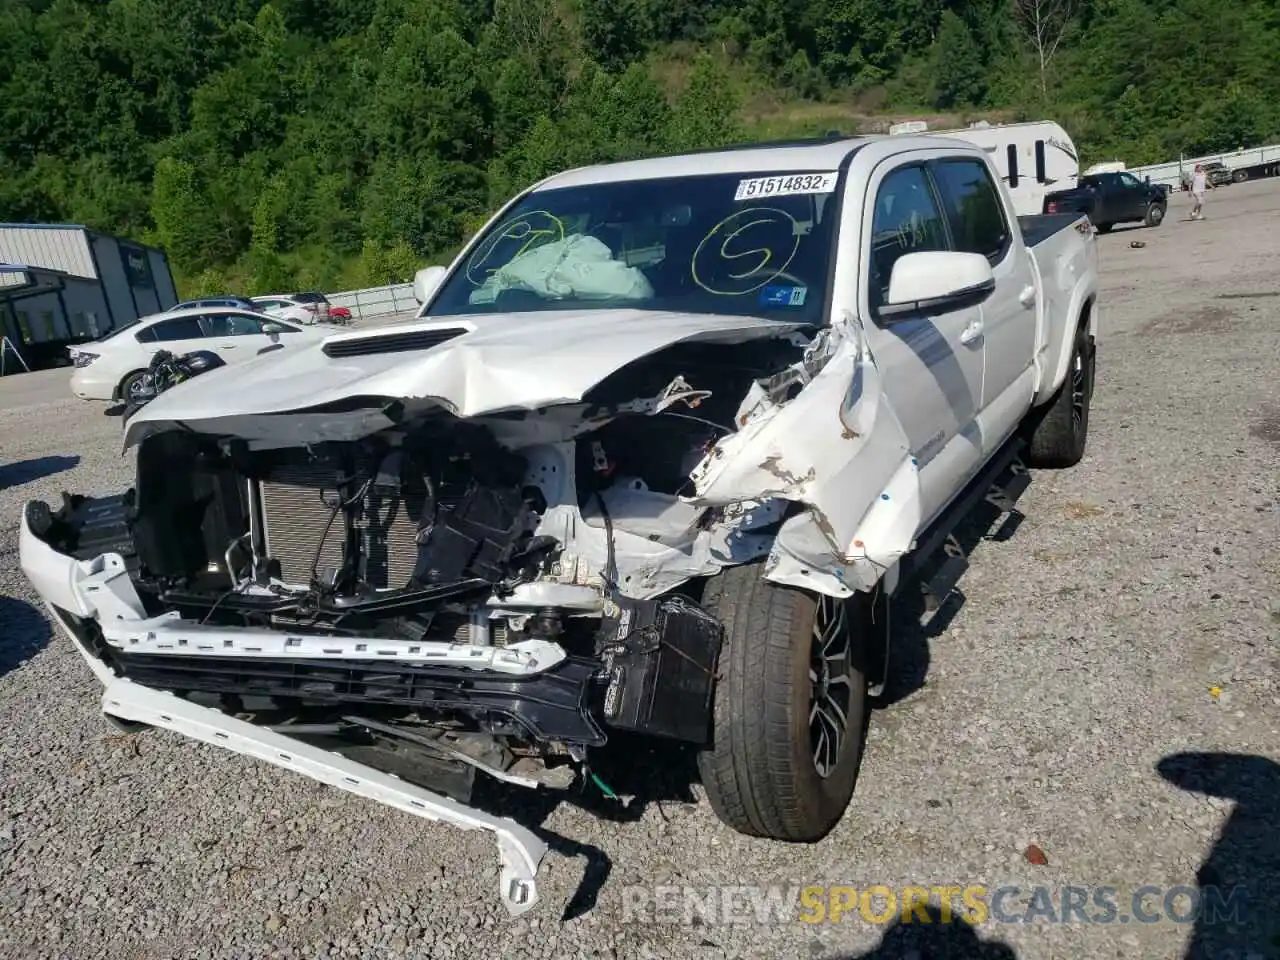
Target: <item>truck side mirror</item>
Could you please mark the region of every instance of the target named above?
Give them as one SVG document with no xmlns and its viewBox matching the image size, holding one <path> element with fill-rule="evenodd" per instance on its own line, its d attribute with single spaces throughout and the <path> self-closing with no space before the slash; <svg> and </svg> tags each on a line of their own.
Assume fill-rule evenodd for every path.
<svg viewBox="0 0 1280 960">
<path fill-rule="evenodd" d="M 984 255 L 953 251 L 922 251 L 903 255 L 893 265 L 886 302 L 878 312 L 885 318 L 923 313 L 936 314 L 949 312 L 978 304 L 987 299 L 996 287 L 992 266 Z"/>
<path fill-rule="evenodd" d="M 419 304 L 425 304 L 427 300 L 443 280 L 447 272 L 445 267 L 436 265 L 427 267 L 417 272 L 413 281 L 414 295 Z"/>
</svg>

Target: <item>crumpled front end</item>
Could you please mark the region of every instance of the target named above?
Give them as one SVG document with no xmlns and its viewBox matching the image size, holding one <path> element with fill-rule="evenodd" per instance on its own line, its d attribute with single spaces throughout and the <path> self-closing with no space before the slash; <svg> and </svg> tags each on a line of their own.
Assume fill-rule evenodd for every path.
<svg viewBox="0 0 1280 960">
<path fill-rule="evenodd" d="M 137 445 L 137 486 L 118 498 L 67 497 L 60 509 L 29 503 L 22 518 L 21 566 L 103 684 L 106 714 L 165 728 L 288 768 L 418 815 L 497 834 L 503 865 L 501 897 L 514 914 L 537 900 L 535 876 L 546 846 L 522 827 L 469 806 L 476 773 L 527 788 L 561 791 L 590 778 L 590 759 L 618 730 L 706 745 L 722 626 L 702 601 L 702 585 L 726 566 L 757 562 L 769 580 L 839 597 L 870 588 L 909 546 L 920 518 L 915 466 L 855 323 L 810 337 L 785 330 L 767 339 L 757 329 L 736 343 L 680 342 L 616 367 L 574 402 L 461 417 L 426 397 L 352 396 L 305 410 L 183 421 L 147 432 Z"/>
<path fill-rule="evenodd" d="M 495 834 L 500 861 L 499 897 L 512 915 L 522 915 L 538 903 L 537 873 L 548 846 L 532 832 L 507 818 L 493 816 L 434 791 L 300 738 L 297 723 L 278 726 L 241 719 L 170 690 L 158 689 L 129 678 L 117 658 L 121 644 L 147 639 L 146 612 L 130 578 L 130 565 L 120 553 L 110 552 L 83 559 L 59 552 L 46 541 L 57 524 L 76 514 L 85 528 L 119 529 L 119 501 L 81 501 L 56 521 L 44 504 L 32 501 L 25 506 L 20 527 L 20 563 L 25 574 L 45 600 L 49 610 L 103 686 L 102 710 L 116 720 L 169 729 L 197 740 L 255 758 L 426 819 L 448 823 L 465 830 L 484 830 Z M 191 639 L 174 623 L 170 640 L 182 645 Z M 91 552 L 95 530 L 88 529 L 81 555 Z"/>
</svg>

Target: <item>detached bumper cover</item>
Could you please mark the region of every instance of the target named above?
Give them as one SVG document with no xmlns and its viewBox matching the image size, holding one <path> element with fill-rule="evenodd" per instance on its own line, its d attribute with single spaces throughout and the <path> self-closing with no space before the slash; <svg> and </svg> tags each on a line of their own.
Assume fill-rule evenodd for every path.
<svg viewBox="0 0 1280 960">
<path fill-rule="evenodd" d="M 121 629 L 144 621 L 141 603 L 119 554 L 107 553 L 90 560 L 79 560 L 61 553 L 40 539 L 32 528 L 32 519 L 43 505 L 27 504 L 19 528 L 20 567 L 105 689 L 101 706 L 106 714 L 159 727 L 297 772 L 318 781 L 430 820 L 444 822 L 465 830 L 483 829 L 496 835 L 500 861 L 499 896 L 512 916 L 524 914 L 538 903 L 536 876 L 548 846 L 530 831 L 507 818 L 496 817 L 325 750 L 118 676 L 84 641 L 74 627 L 75 618 L 98 621 L 99 627 Z"/>
</svg>

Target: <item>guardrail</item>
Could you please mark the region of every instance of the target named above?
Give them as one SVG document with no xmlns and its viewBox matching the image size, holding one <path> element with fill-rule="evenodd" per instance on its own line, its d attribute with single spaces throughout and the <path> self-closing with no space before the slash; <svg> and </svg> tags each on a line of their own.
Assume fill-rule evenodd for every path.
<svg viewBox="0 0 1280 960">
<path fill-rule="evenodd" d="M 1243 150 L 1188 158 L 1157 164 L 1130 167 L 1127 171 L 1139 177 L 1149 177 L 1153 183 L 1166 183 L 1176 189 L 1180 187 L 1182 174 L 1193 171 L 1197 163 L 1204 164 L 1220 162 L 1229 169 L 1253 168 L 1266 166 L 1267 170 L 1280 169 L 1280 145 L 1271 145 Z M 1272 172 L 1263 175 L 1277 175 Z"/>
<path fill-rule="evenodd" d="M 412 282 L 326 294 L 332 306 L 345 306 L 351 311 L 353 321 L 387 321 L 413 315 L 420 306 L 414 296 Z"/>
</svg>

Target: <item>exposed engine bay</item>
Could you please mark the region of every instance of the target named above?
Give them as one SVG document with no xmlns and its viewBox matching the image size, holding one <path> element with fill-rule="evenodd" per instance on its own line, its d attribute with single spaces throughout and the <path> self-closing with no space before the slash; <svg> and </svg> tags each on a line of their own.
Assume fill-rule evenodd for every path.
<svg viewBox="0 0 1280 960">
<path fill-rule="evenodd" d="M 565 786 L 612 728 L 703 744 L 707 737 L 721 624 L 699 604 L 700 576 L 766 555 L 778 524 L 796 505 L 780 499 L 723 508 L 687 503 L 691 473 L 743 414 L 743 397 L 787 399 L 801 384 L 804 343 L 773 340 L 731 346 L 684 344 L 622 369 L 573 408 L 487 420 L 462 420 L 436 408 L 357 440 L 284 447 L 176 429 L 149 436 L 139 446 L 136 488 L 108 501 L 69 497 L 62 510 L 36 520 L 43 539 L 78 557 L 96 556 L 109 547 L 125 555 L 143 619 L 102 619 L 100 652 L 121 677 L 238 715 L 248 714 L 294 736 L 315 737 L 370 764 L 466 801 L 476 769 L 531 785 Z"/>
</svg>

